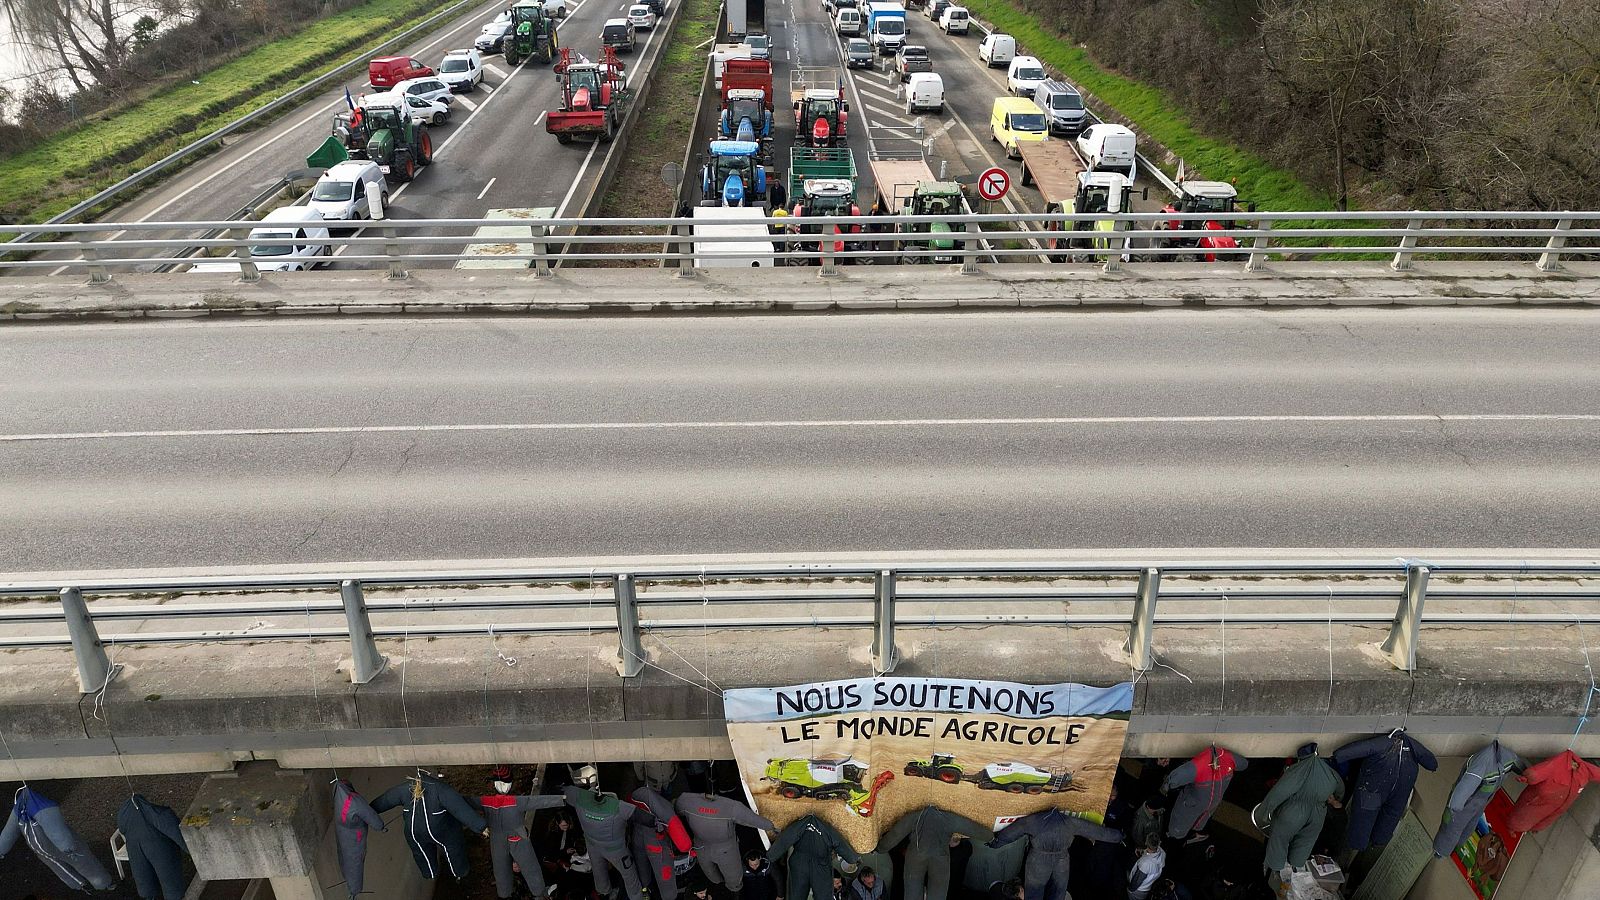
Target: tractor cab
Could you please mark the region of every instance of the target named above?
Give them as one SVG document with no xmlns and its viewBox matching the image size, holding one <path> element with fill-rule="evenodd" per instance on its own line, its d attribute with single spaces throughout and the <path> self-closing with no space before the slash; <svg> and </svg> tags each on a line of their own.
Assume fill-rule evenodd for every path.
<svg viewBox="0 0 1600 900">
<path fill-rule="evenodd" d="M 797 136 L 806 146 L 817 147 L 844 146 L 848 115 L 848 103 L 841 100 L 839 91 L 832 89 L 814 89 L 806 91 L 803 97 L 795 102 Z"/>
<path fill-rule="evenodd" d="M 938 263 L 955 262 L 956 258 L 953 252 L 958 243 L 951 233 L 964 229 L 944 221 L 907 223 L 902 228 L 903 232 L 928 235 L 925 239 L 903 242 L 902 247 L 902 258 L 910 263 L 923 259 L 921 254 L 904 252 L 909 248 L 927 250 L 926 260 Z M 903 214 L 914 216 L 954 216 L 962 213 L 962 196 L 960 186 L 954 182 L 935 182 L 918 182 L 909 201 L 903 208 Z"/>
<path fill-rule="evenodd" d="M 757 89 L 735 89 L 727 91 L 727 103 L 722 115 L 720 132 L 724 138 L 741 141 L 754 141 L 771 137 L 771 117 L 766 108 L 766 91 Z"/>
<path fill-rule="evenodd" d="M 510 17 L 509 28 L 502 45 L 505 61 L 512 66 L 520 64 L 523 59 L 534 58 L 542 62 L 551 61 L 557 49 L 556 27 L 554 21 L 547 13 L 542 0 L 521 0 L 509 10 Z"/>
<path fill-rule="evenodd" d="M 759 206 L 765 204 L 767 197 L 766 169 L 758 161 L 760 144 L 747 141 L 712 141 L 709 150 L 709 159 L 702 168 L 703 203 L 724 206 Z"/>
<path fill-rule="evenodd" d="M 1202 213 L 1218 217 L 1203 219 L 1171 220 L 1161 223 L 1161 229 L 1174 232 L 1218 231 L 1235 227 L 1235 223 L 1224 218 L 1236 212 L 1238 205 L 1236 188 L 1230 183 L 1213 181 L 1184 180 L 1179 179 L 1177 198 L 1164 206 L 1164 213 Z M 1178 235 L 1160 242 L 1166 248 L 1192 248 L 1201 251 L 1238 248 L 1237 239 L 1229 236 L 1212 236 Z M 1200 252 L 1195 257 L 1207 262 L 1217 261 L 1218 255 L 1214 253 Z M 1171 255 L 1168 259 L 1179 260 L 1183 255 Z"/>
<path fill-rule="evenodd" d="M 860 216 L 861 212 L 855 198 L 855 185 L 850 179 L 834 178 L 813 178 L 804 180 L 801 196 L 797 198 L 792 211 L 794 216 Z M 807 224 L 802 226 L 791 226 L 791 232 L 798 235 L 816 235 L 829 234 L 837 236 L 832 241 L 834 253 L 857 250 L 861 247 L 854 241 L 846 241 L 844 236 L 858 234 L 862 231 L 860 224 L 842 225 Z M 820 253 L 823 247 L 817 240 L 794 241 L 790 248 L 797 251 Z"/>
</svg>

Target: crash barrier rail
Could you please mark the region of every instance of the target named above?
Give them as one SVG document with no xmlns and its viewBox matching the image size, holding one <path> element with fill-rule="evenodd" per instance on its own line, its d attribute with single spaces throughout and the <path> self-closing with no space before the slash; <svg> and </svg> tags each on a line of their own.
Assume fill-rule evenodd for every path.
<svg viewBox="0 0 1600 900">
<path fill-rule="evenodd" d="M 352 650 L 351 681 L 366 684 L 384 667 L 376 640 L 538 634 L 617 633 L 619 674 L 637 676 L 646 662 L 642 634 L 677 630 L 871 627 L 874 671 L 888 673 L 896 667 L 897 626 L 1109 626 L 1127 629 L 1126 649 L 1134 670 L 1149 671 L 1156 663 L 1154 631 L 1162 625 L 1295 624 L 1388 625 L 1382 650 L 1399 670 L 1416 671 L 1418 646 L 1427 626 L 1577 624 L 1600 622 L 1600 559 L 1529 560 L 1392 558 L 1276 560 L 1107 560 L 1103 562 L 977 562 L 607 566 L 517 570 L 243 575 L 0 583 L 0 648 L 73 648 L 83 692 L 99 690 L 116 673 L 106 645 L 162 645 L 241 641 L 348 640 Z M 250 621 L 247 626 L 167 631 L 179 619 Z M 998 614 L 972 612 L 983 603 L 1002 604 Z M 1450 604 L 1450 611 L 1424 611 L 1428 602 Z M 116 623 L 129 630 L 102 634 L 99 627 Z M 455 588 L 457 595 L 416 594 Z M 1040 604 L 1055 605 L 1043 612 L 1024 611 Z"/>
<path fill-rule="evenodd" d="M 765 224 L 775 246 L 769 257 L 785 264 L 821 264 L 825 276 L 842 263 L 960 261 L 962 272 L 975 272 L 980 257 L 1031 257 L 1057 261 L 1099 260 L 1107 272 L 1126 262 L 1204 256 L 1243 262 L 1246 271 L 1259 271 L 1276 253 L 1302 260 L 1331 255 L 1335 260 L 1380 253 L 1396 271 L 1408 270 L 1417 256 L 1467 256 L 1498 259 L 1532 258 L 1538 272 L 1558 271 L 1564 258 L 1600 254 L 1600 226 L 1600 212 L 1359 211 L 1355 212 L 1235 212 L 1226 216 L 1219 231 L 1203 227 L 1216 213 L 1133 213 L 1090 215 L 1016 213 L 938 216 L 800 216 L 752 218 L 737 224 Z M 96 281 L 110 279 L 110 266 L 149 267 L 184 262 L 188 253 L 224 251 L 231 255 L 218 261 L 237 266 L 243 280 L 255 281 L 272 257 L 251 256 L 251 247 L 322 246 L 342 264 L 383 263 L 393 277 L 405 277 L 407 263 L 440 263 L 485 257 L 466 253 L 474 232 L 482 226 L 529 227 L 528 219 L 386 219 L 364 223 L 351 234 L 311 238 L 249 238 L 258 221 L 75 223 L 55 227 L 62 238 L 31 243 L 29 249 L 76 251 L 80 259 L 35 259 L 0 251 L 0 269 L 69 267 L 87 270 Z M 690 218 L 578 218 L 543 219 L 526 242 L 530 251 L 498 254 L 493 258 L 525 260 L 542 276 L 561 263 L 654 260 L 689 274 L 697 262 L 748 258 L 751 235 L 726 233 L 729 220 L 699 220 L 723 233 L 694 236 L 697 220 Z M 931 236 L 915 230 L 936 225 L 950 229 L 937 238 L 953 244 L 947 248 L 917 247 Z M 599 226 L 613 230 L 653 229 L 656 233 L 582 234 Z M 1233 238 L 1234 247 L 1196 246 L 1201 239 Z M 35 229 L 34 225 L 0 225 L 0 234 Z M 121 231 L 130 236 L 112 241 L 95 238 Z M 234 235 L 228 239 L 202 236 L 218 229 Z M 717 244 L 745 243 L 746 249 L 718 249 Z M 833 238 L 793 232 L 815 228 Z M 315 257 L 299 261 L 312 265 L 329 262 Z M 186 230 L 202 237 L 171 237 Z"/>
<path fill-rule="evenodd" d="M 364 70 L 371 58 L 388 54 L 465 10 L 484 5 L 483 0 L 459 0 L 402 32 L 353 54 L 335 68 L 243 115 L 100 191 L 42 223 L 52 227 L 46 230 L 34 225 L 13 239 L 13 243 L 33 242 L 40 236 L 60 231 L 60 226 L 97 207 L 237 132 L 282 112 L 349 76 L 353 70 Z"/>
</svg>

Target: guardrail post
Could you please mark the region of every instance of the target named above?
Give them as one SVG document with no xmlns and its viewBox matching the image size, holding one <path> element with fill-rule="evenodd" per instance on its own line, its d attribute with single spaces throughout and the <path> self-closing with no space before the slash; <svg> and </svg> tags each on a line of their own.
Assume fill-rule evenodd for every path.
<svg viewBox="0 0 1600 900">
<path fill-rule="evenodd" d="M 102 264 L 93 261 L 100 259 L 100 251 L 93 246 L 84 248 L 83 257 L 93 263 L 89 267 L 91 284 L 103 284 L 108 283 L 112 280 L 108 269 Z"/>
<path fill-rule="evenodd" d="M 1107 248 L 1102 265 L 1102 273 L 1115 273 L 1121 270 L 1122 264 L 1121 256 L 1126 251 L 1129 240 L 1125 237 L 1119 238 L 1113 237 L 1106 239 Z M 1113 234 L 1124 231 L 1124 223 L 1119 220 L 1113 220 Z"/>
<path fill-rule="evenodd" d="M 548 233 L 548 228 L 544 225 L 535 225 L 532 230 L 534 245 L 534 267 L 536 276 L 543 277 L 552 275 L 549 261 Z"/>
<path fill-rule="evenodd" d="M 1153 650 L 1153 621 L 1159 593 L 1161 576 L 1160 570 L 1152 567 L 1140 572 L 1129 636 L 1126 647 L 1130 655 L 1134 671 L 1147 672 L 1154 668 L 1155 662 Z"/>
<path fill-rule="evenodd" d="M 351 683 L 359 685 L 369 683 L 386 667 L 387 659 L 378 653 L 364 597 L 363 584 L 354 580 L 342 580 L 340 587 L 341 598 L 347 621 L 347 626 L 353 654 L 350 676 Z"/>
<path fill-rule="evenodd" d="M 1404 596 L 1399 605 L 1388 637 L 1381 647 L 1396 667 L 1408 672 L 1414 672 L 1416 668 L 1416 656 L 1421 618 L 1431 569 L 1424 565 L 1410 565 L 1407 569 L 1407 577 Z"/>
<path fill-rule="evenodd" d="M 1406 271 L 1412 269 L 1411 258 L 1419 236 L 1415 233 L 1424 227 L 1424 220 L 1418 219 L 1410 219 L 1407 224 L 1408 234 L 1402 238 L 1398 249 L 1390 265 L 1394 271 Z"/>
<path fill-rule="evenodd" d="M 387 269 L 387 275 L 388 279 L 401 280 L 408 278 L 408 273 L 404 266 L 400 245 L 394 240 L 398 234 L 393 226 L 385 226 L 384 230 L 385 244 L 385 252 L 388 258 Z"/>
<path fill-rule="evenodd" d="M 881 570 L 876 573 L 874 581 L 875 593 L 875 607 L 872 656 L 874 672 L 879 675 L 891 673 L 897 665 L 898 657 L 895 642 L 895 617 L 896 581 L 894 572 L 890 570 Z"/>
<path fill-rule="evenodd" d="M 618 574 L 614 580 L 614 592 L 619 635 L 619 655 L 617 668 L 620 675 L 625 678 L 638 676 L 644 668 L 644 652 L 642 648 L 635 582 L 630 574 Z"/>
<path fill-rule="evenodd" d="M 1563 233 L 1569 231 L 1574 223 L 1572 218 L 1564 218 L 1557 221 L 1555 231 L 1549 239 L 1545 251 L 1538 259 L 1536 265 L 1537 269 L 1542 272 L 1552 272 L 1562 270 L 1562 251 L 1567 242 L 1567 238 Z"/>
<path fill-rule="evenodd" d="M 673 225 L 674 235 L 680 239 L 674 245 L 674 251 L 679 255 L 675 261 L 676 267 L 676 278 L 691 278 L 695 276 L 694 260 L 692 254 L 692 243 L 687 240 L 692 234 L 692 224 L 685 222 Z"/>
<path fill-rule="evenodd" d="M 253 261 L 250 246 L 246 243 L 234 248 L 234 256 L 240 265 L 240 281 L 250 283 L 260 282 L 261 273 Z M 235 240 L 248 241 L 249 229 L 233 229 L 231 234 Z"/>
<path fill-rule="evenodd" d="M 828 234 L 819 232 L 819 247 L 821 251 L 821 264 L 819 276 L 824 277 L 832 277 L 839 273 L 835 262 L 834 249 L 835 241 L 828 239 Z M 825 228 L 828 226 L 820 226 Z"/>
<path fill-rule="evenodd" d="M 1265 266 L 1269 244 L 1271 239 L 1270 234 L 1263 234 L 1257 236 L 1254 240 L 1252 251 L 1249 255 L 1245 267 L 1246 272 L 1257 272 L 1262 270 Z M 1256 226 L 1258 230 L 1270 231 L 1273 226 L 1273 221 L 1269 219 L 1257 221 Z"/>
<path fill-rule="evenodd" d="M 80 590 L 73 587 L 59 589 L 59 597 L 77 664 L 80 692 L 86 694 L 98 692 L 107 684 L 120 668 L 111 664 L 88 611 Z"/>
<path fill-rule="evenodd" d="M 959 273 L 965 275 L 975 274 L 979 272 L 976 252 L 978 248 L 979 240 L 976 236 L 981 232 L 977 222 L 968 221 L 965 226 L 965 236 L 962 240 L 963 257 Z"/>
</svg>

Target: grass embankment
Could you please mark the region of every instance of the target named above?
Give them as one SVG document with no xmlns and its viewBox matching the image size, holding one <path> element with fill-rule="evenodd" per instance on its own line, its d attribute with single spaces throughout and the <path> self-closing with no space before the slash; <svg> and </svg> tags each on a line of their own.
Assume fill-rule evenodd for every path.
<svg viewBox="0 0 1600 900">
<path fill-rule="evenodd" d="M 272 41 L 203 75 L 198 84 L 186 82 L 160 92 L 128 108 L 97 117 L 86 124 L 51 137 L 24 152 L 0 162 L 0 215 L 23 221 L 42 221 L 247 112 L 333 68 L 351 53 L 406 28 L 444 5 L 430 0 L 371 0 L 361 5 L 312 24 L 294 35 Z"/>
<path fill-rule="evenodd" d="M 1017 6 L 1012 0 L 964 0 L 971 12 L 997 29 L 1015 37 L 1030 52 L 1136 125 L 1140 130 L 1210 179 L 1236 181 L 1241 199 L 1253 200 L 1261 210 L 1333 210 L 1332 198 L 1255 155 L 1230 144 L 1204 136 L 1163 92 L 1153 87 L 1104 70 L 1085 51 Z"/>
<path fill-rule="evenodd" d="M 673 215 L 677 194 L 660 179 L 661 167 L 668 162 L 681 163 L 700 100 L 700 92 L 709 53 L 709 41 L 715 37 L 719 18 L 720 0 L 679 0 L 685 6 L 678 10 L 662 56 L 655 71 L 647 104 L 633 123 L 626 148 L 617 163 L 616 172 L 601 203 L 599 215 L 609 217 L 644 217 Z M 653 252 L 657 247 L 642 245 L 606 245 L 603 252 Z M 656 261 L 640 261 L 635 265 L 654 266 Z M 684 172 L 684 178 L 692 178 L 696 173 Z M 647 229 L 633 229 L 633 233 L 645 233 Z"/>
</svg>

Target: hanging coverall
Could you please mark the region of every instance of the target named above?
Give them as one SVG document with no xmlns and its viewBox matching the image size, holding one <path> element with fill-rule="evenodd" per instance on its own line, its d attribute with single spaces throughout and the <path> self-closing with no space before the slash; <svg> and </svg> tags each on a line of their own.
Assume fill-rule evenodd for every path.
<svg viewBox="0 0 1600 900">
<path fill-rule="evenodd" d="M 447 873 L 458 881 L 466 876 L 468 869 L 463 828 L 479 833 L 485 832 L 487 826 L 484 820 L 461 795 L 437 776 L 419 770 L 418 774 L 392 787 L 370 803 L 372 810 L 379 813 L 402 806 L 406 837 L 419 871 L 431 880 Z"/>
<path fill-rule="evenodd" d="M 8 854 L 21 836 L 43 863 L 68 887 L 79 890 L 108 890 L 116 884 L 110 874 L 87 849 L 83 841 L 67 824 L 56 802 L 23 786 L 14 793 L 14 804 L 0 832 L 0 859 Z"/>
<path fill-rule="evenodd" d="M 1568 750 L 1530 767 L 1517 779 L 1529 785 L 1519 797 L 1507 820 L 1509 829 L 1516 832 L 1541 831 L 1549 827 L 1563 815 L 1589 782 L 1600 780 L 1600 769 Z"/>
<path fill-rule="evenodd" d="M 548 892 L 543 878 L 541 865 L 533 849 L 524 824 L 528 812 L 559 807 L 565 802 L 563 797 L 556 795 L 519 795 L 491 793 L 470 801 L 474 807 L 482 811 L 489 830 L 491 859 L 498 897 L 505 900 L 514 896 L 516 875 L 511 864 L 515 862 L 529 891 L 536 900 L 543 900 Z"/>
<path fill-rule="evenodd" d="M 697 857 L 702 871 L 713 884 L 721 884 L 736 894 L 742 889 L 744 865 L 735 826 L 741 824 L 765 831 L 776 831 L 775 825 L 740 802 L 714 794 L 685 794 L 677 799 L 675 807 L 693 836 Z"/>
<path fill-rule="evenodd" d="M 1342 799 L 1344 781 L 1333 768 L 1313 751 L 1289 765 L 1262 802 L 1262 808 L 1271 818 L 1264 863 L 1268 870 L 1279 872 L 1286 864 L 1300 870 L 1305 868 L 1326 819 L 1329 798 Z"/>
<path fill-rule="evenodd" d="M 642 887 L 638 872 L 627 846 L 629 821 L 639 810 L 631 803 L 623 803 L 614 795 L 569 784 L 563 791 L 565 802 L 574 808 L 586 840 L 596 891 L 603 897 L 612 896 L 615 889 L 611 880 L 609 868 L 614 866 L 620 874 L 629 900 L 641 900 Z"/>
<path fill-rule="evenodd" d="M 381 818 L 360 793 L 346 779 L 337 779 L 334 784 L 333 799 L 333 813 L 338 860 L 349 897 L 355 898 L 364 889 L 364 865 L 368 847 L 367 834 L 369 829 L 387 831 Z"/>
<path fill-rule="evenodd" d="M 1464 842 L 1468 834 L 1473 830 L 1492 797 L 1507 775 L 1527 769 L 1528 762 L 1496 740 L 1468 758 L 1447 802 L 1434 843 L 1434 855 L 1441 858 L 1449 855 Z"/>
<path fill-rule="evenodd" d="M 1168 773 L 1162 783 L 1162 792 L 1166 793 L 1175 788 L 1182 788 L 1168 817 L 1167 837 L 1173 839 L 1185 839 L 1191 832 L 1204 829 L 1223 799 L 1234 773 L 1248 768 L 1248 760 L 1224 748 L 1211 746 Z"/>
<path fill-rule="evenodd" d="M 1030 839 L 1029 851 L 1024 868 L 1024 900 L 1063 900 L 1067 895 L 1070 870 L 1070 847 L 1079 835 L 1093 841 L 1121 841 L 1125 838 L 1122 832 L 1100 825 L 1058 809 L 1049 809 L 1026 816 L 1001 829 L 988 845 L 992 847 L 1003 846 L 1026 837 Z"/>
<path fill-rule="evenodd" d="M 992 830 L 968 818 L 932 806 L 928 806 L 903 816 L 879 841 L 878 852 L 887 852 L 909 836 L 902 875 L 904 900 L 946 900 L 950 878 L 950 840 L 957 833 L 976 839 L 991 840 L 995 836 Z"/>
<path fill-rule="evenodd" d="M 1354 851 L 1385 845 L 1391 839 L 1408 803 L 1420 767 L 1433 771 L 1437 771 L 1437 759 L 1425 745 L 1398 729 L 1389 735 L 1380 735 L 1349 743 L 1334 753 L 1333 762 L 1342 768 L 1358 760 L 1361 764 L 1352 801 L 1347 808 L 1348 822 L 1345 848 Z"/>
<path fill-rule="evenodd" d="M 675 865 L 679 855 L 688 853 L 692 846 L 692 840 L 672 804 L 653 787 L 646 785 L 634 790 L 628 800 L 639 809 L 630 820 L 630 843 L 637 867 L 642 874 L 640 880 L 645 887 L 652 887 L 655 900 L 675 900 L 678 890 Z"/>
<path fill-rule="evenodd" d="M 180 830 L 178 815 L 170 808 L 152 803 L 142 795 L 134 794 L 121 807 L 116 818 L 117 826 L 124 839 L 137 892 L 141 900 L 181 900 L 189 886 L 184 874 L 183 858 L 190 853 Z"/>
<path fill-rule="evenodd" d="M 817 816 L 808 814 L 787 825 L 771 845 L 769 856 L 773 862 L 783 861 L 783 854 L 792 850 L 787 862 L 788 878 L 786 900 L 828 900 L 832 897 L 833 858 L 836 855 L 852 865 L 859 861 L 859 856 L 838 831 Z"/>
</svg>

